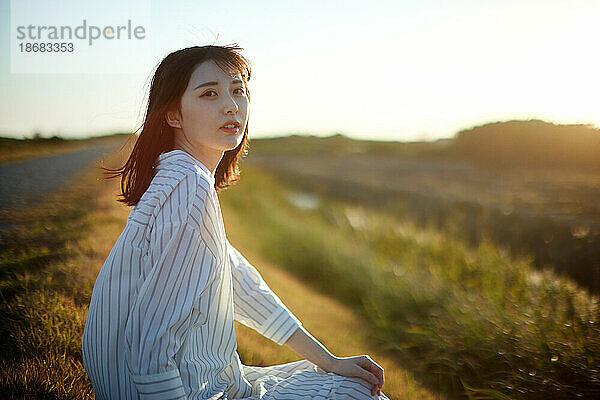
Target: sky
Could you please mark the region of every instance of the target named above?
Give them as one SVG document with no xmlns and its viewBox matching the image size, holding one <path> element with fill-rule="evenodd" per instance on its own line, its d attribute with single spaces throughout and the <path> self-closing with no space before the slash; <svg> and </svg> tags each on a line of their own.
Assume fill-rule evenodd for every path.
<svg viewBox="0 0 600 400">
<path fill-rule="evenodd" d="M 533 0 L 467 1 L 311 1 L 232 1 L 227 2 L 188 0 L 82 1 L 11 0 L 0 1 L 0 92 L 0 135 L 17 138 L 32 137 L 36 131 L 46 138 L 57 135 L 67 138 L 94 136 L 118 132 L 133 132 L 142 124 L 152 71 L 167 53 L 189 46 L 238 43 L 252 65 L 249 129 L 251 138 L 306 134 L 325 136 L 340 133 L 358 139 L 414 141 L 453 137 L 460 130 L 491 122 L 534 118 L 562 124 L 582 123 L 600 126 L 600 93 L 598 39 L 600 35 L 600 1 L 571 0 L 554 2 Z M 31 23 L 42 25 L 81 25 L 83 17 L 100 26 L 132 20 L 145 26 L 145 40 L 100 41 L 73 54 L 35 54 L 38 61 L 17 65 L 16 24 Z M 28 67 L 49 70 L 53 56 L 67 64 L 52 72 L 22 72 Z M 81 61 L 84 72 L 67 71 Z"/>
</svg>

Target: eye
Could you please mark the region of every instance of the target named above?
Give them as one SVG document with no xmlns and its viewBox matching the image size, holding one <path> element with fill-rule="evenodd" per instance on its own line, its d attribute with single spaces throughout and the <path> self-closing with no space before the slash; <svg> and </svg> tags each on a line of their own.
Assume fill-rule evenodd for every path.
<svg viewBox="0 0 600 400">
<path fill-rule="evenodd" d="M 233 91 L 235 92 L 237 90 L 241 91 L 240 94 L 243 95 L 245 94 L 245 90 L 242 88 L 238 88 Z"/>
<path fill-rule="evenodd" d="M 216 97 L 214 96 L 206 96 L 210 93 L 214 93 L 216 96 L 216 92 L 214 90 L 210 90 L 206 92 L 200 97 Z"/>
</svg>

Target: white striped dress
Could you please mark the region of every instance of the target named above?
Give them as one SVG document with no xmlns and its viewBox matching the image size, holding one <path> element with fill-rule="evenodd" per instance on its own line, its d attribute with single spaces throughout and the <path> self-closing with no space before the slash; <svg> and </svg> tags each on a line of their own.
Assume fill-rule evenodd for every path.
<svg viewBox="0 0 600 400">
<path fill-rule="evenodd" d="M 266 284 L 259 273 L 226 238 L 213 174 L 206 166 L 181 149 L 159 155 L 156 175 L 136 206 L 132 208 L 125 227 L 103 265 L 94 286 L 82 341 L 83 363 L 97 399 L 321 399 L 371 399 L 370 385 L 358 378 L 349 378 L 325 372 L 307 360 L 267 367 L 243 366 L 237 352 L 234 319 L 282 346 L 301 324 Z"/>
</svg>

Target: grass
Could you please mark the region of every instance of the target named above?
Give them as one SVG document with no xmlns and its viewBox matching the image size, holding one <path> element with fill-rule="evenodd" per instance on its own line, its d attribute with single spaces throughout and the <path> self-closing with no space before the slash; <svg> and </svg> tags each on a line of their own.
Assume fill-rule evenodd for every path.
<svg viewBox="0 0 600 400">
<path fill-rule="evenodd" d="M 245 166 L 240 183 L 219 195 L 229 238 L 261 272 L 267 282 L 313 334 L 338 355 L 369 354 L 385 368 L 387 380 L 384 390 L 391 398 L 430 398 L 463 395 L 471 399 L 594 398 L 600 394 L 600 338 L 598 301 L 569 280 L 546 270 L 533 270 L 531 258 L 510 259 L 503 250 L 486 241 L 471 249 L 461 234 L 460 224 L 450 222 L 445 231 L 414 225 L 409 217 L 320 197 L 317 208 L 305 210 L 293 205 L 289 199 L 300 189 L 291 182 L 281 183 L 271 176 Z M 81 336 L 94 279 L 124 225 L 129 209 L 116 201 L 118 181 L 100 182 L 97 170 L 86 170 L 66 188 L 49 197 L 41 206 L 6 214 L 21 226 L 0 244 L 0 333 L 5 340 L 0 344 L 0 398 L 93 398 L 90 382 L 81 367 Z M 291 350 L 271 342 L 236 322 L 240 355 L 245 364 L 264 365 L 299 359 Z"/>
<path fill-rule="evenodd" d="M 458 224 L 450 224 L 445 232 L 413 226 L 408 217 L 402 219 L 384 212 L 324 198 L 315 210 L 299 210 L 287 200 L 294 190 L 292 181 L 282 185 L 274 178 L 245 166 L 241 183 L 221 195 L 224 207 L 244 216 L 244 225 L 252 230 L 261 252 L 268 259 L 284 267 L 319 291 L 330 294 L 359 312 L 377 328 L 377 340 L 385 346 L 426 385 L 451 394 L 465 393 L 474 398 L 559 398 L 596 397 L 600 392 L 600 339 L 598 298 L 590 296 L 570 280 L 556 275 L 548 270 L 538 271 L 532 268 L 532 257 L 514 260 L 484 238 L 478 248 L 472 249 L 466 245 Z"/>
<path fill-rule="evenodd" d="M 0 398 L 22 398 L 83 399 L 93 397 L 90 383 L 81 364 L 81 339 L 90 293 L 90 276 L 85 276 L 85 261 L 97 261 L 102 256 L 83 246 L 89 246 L 91 238 L 86 238 L 85 233 L 91 233 L 92 222 L 87 215 L 95 207 L 93 174 L 88 174 L 73 181 L 73 186 L 52 195 L 40 206 L 24 210 L 15 210 L 9 217 L 19 224 L 2 242 L 0 272 L 0 335 L 3 339 L 0 345 L 1 356 L 0 367 Z"/>
<path fill-rule="evenodd" d="M 368 154 L 353 155 L 325 154 L 283 155 L 251 153 L 245 161 L 251 166 L 263 167 L 283 180 L 301 183 L 305 190 L 320 193 L 327 197 L 336 197 L 346 200 L 359 200 L 367 207 L 386 207 L 391 210 L 399 205 L 409 210 L 411 219 L 424 221 L 433 220 L 441 224 L 449 216 L 462 218 L 459 224 L 461 232 L 467 233 L 472 245 L 476 244 L 482 232 L 486 231 L 495 243 L 509 248 L 513 255 L 535 254 L 535 266 L 541 268 L 550 265 L 560 274 L 567 275 L 594 294 L 600 294 L 600 211 L 598 199 L 600 176 L 592 171 L 513 169 L 492 172 L 460 163 L 440 163 L 422 158 Z"/>
<path fill-rule="evenodd" d="M 304 281 L 286 271 L 281 265 L 275 264 L 261 254 L 260 245 L 254 232 L 246 222 L 244 216 L 231 207 L 223 206 L 223 215 L 228 238 L 259 271 L 267 283 L 289 308 L 303 323 L 304 327 L 337 356 L 347 356 L 368 354 L 385 369 L 386 383 L 383 390 L 390 398 L 415 399 L 446 398 L 432 393 L 417 383 L 412 373 L 401 367 L 398 361 L 387 353 L 381 344 L 373 342 L 375 327 L 368 320 L 357 315 L 347 304 L 308 287 Z M 243 362 L 253 365 L 265 365 L 293 361 L 299 359 L 293 351 L 270 342 L 254 331 L 236 322 L 236 331 L 238 335 L 238 343 L 241 348 L 240 355 Z"/>
<path fill-rule="evenodd" d="M 44 203 L 31 209 L 15 210 L 5 216 L 16 222 L 18 227 L 2 242 L 0 252 L 0 333 L 4 339 L 0 345 L 0 398 L 88 399 L 94 397 L 91 384 L 81 364 L 81 339 L 93 283 L 106 257 L 124 226 L 129 209 L 115 201 L 119 184 L 116 180 L 100 181 L 98 170 L 91 169 L 83 172 L 67 187 L 48 197 Z M 370 339 L 369 333 L 377 329 L 369 322 L 359 317 L 344 304 L 314 291 L 279 266 L 262 258 L 251 240 L 247 240 L 244 216 L 224 207 L 228 235 L 237 246 L 259 269 L 268 283 L 314 335 L 339 355 L 369 354 L 386 368 L 387 382 L 383 391 L 392 398 L 427 399 L 444 397 L 432 393 L 418 384 L 411 373 L 400 367 L 398 363 Z M 266 365 L 298 360 L 298 356 L 285 346 L 279 346 L 237 322 L 238 348 L 242 361 L 251 365 Z M 116 156 L 108 164 L 117 165 L 123 159 Z M 248 245 L 254 252 L 246 252 L 246 241 Z"/>
</svg>

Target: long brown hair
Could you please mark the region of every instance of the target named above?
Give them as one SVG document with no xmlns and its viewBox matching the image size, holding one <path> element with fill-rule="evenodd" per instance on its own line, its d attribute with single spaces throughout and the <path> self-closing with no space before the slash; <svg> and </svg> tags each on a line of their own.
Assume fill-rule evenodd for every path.
<svg viewBox="0 0 600 400">
<path fill-rule="evenodd" d="M 116 169 L 101 167 L 108 179 L 121 176 L 121 189 L 123 198 L 117 200 L 129 206 L 136 205 L 149 186 L 156 173 L 155 169 L 158 155 L 174 149 L 174 129 L 166 123 L 166 111 L 176 107 L 181 113 L 181 99 L 196 66 L 205 61 L 212 60 L 222 69 L 229 73 L 240 73 L 244 82 L 249 100 L 250 96 L 247 86 L 251 73 L 251 64 L 239 52 L 242 48 L 235 44 L 223 46 L 212 45 L 188 47 L 168 54 L 157 67 L 151 82 L 146 113 L 143 124 L 136 131 L 142 129 L 136 141 L 128 160 L 123 167 Z M 249 143 L 247 123 L 242 142 L 234 149 L 225 152 L 215 171 L 215 190 L 220 191 L 234 184 L 239 180 L 239 160 L 248 153 Z"/>
</svg>

